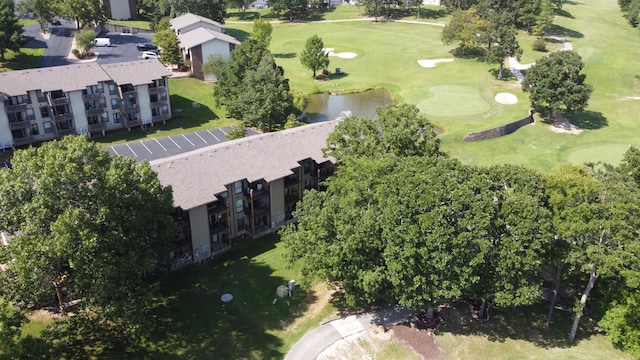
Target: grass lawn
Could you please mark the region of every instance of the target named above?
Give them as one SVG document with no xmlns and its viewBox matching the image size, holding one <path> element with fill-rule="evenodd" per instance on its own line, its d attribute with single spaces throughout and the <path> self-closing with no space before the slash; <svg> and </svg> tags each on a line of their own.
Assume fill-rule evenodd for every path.
<svg viewBox="0 0 640 360">
<path fill-rule="evenodd" d="M 144 20 L 108 20 L 108 23 L 111 24 L 136 28 L 148 30 L 150 30 L 150 21 Z"/>
<path fill-rule="evenodd" d="M 487 165 L 504 163 L 519 164 L 547 171 L 564 162 L 604 161 L 615 163 L 621 158 L 622 144 L 640 146 L 636 117 L 640 104 L 635 98 L 640 90 L 640 78 L 637 73 L 640 51 L 635 45 L 638 39 L 637 30 L 630 27 L 622 16 L 616 3 L 587 0 L 580 3 L 567 2 L 555 20 L 554 33 L 565 37 L 584 60 L 588 83 L 595 89 L 585 113 L 565 114 L 575 124 L 586 130 L 580 135 L 555 133 L 537 116 L 538 122 L 506 137 L 481 142 L 467 143 L 462 140 L 466 134 L 500 125 L 526 116 L 529 106 L 528 95 L 513 78 L 496 80 L 497 66 L 458 57 L 452 62 L 439 64 L 434 68 L 421 68 L 416 60 L 450 58 L 452 46 L 444 46 L 440 40 L 441 26 L 363 21 L 328 23 L 283 23 L 275 24 L 270 48 L 278 64 L 283 66 L 293 88 L 305 93 L 322 92 L 350 92 L 373 88 L 386 88 L 398 101 L 415 104 L 434 122 L 446 130 L 441 136 L 444 150 L 465 163 Z M 330 68 L 341 67 L 346 74 L 320 83 L 311 78 L 311 72 L 300 65 L 298 54 L 309 36 L 318 35 L 323 39 L 325 46 L 334 48 L 336 52 L 353 52 L 358 55 L 353 59 L 331 57 Z M 532 51 L 531 45 L 536 38 L 520 33 L 519 38 L 524 52 L 521 63 L 529 63 L 548 53 Z M 520 100 L 514 105 L 500 105 L 493 99 L 498 92 L 511 92 Z M 344 5 L 323 17 L 351 15 L 363 12 L 359 7 Z M 230 32 L 249 34 L 252 24 L 227 23 Z M 443 14 L 435 10 L 429 12 L 431 18 L 421 17 L 422 21 L 437 23 L 447 21 Z M 561 47 L 557 41 L 547 39 L 548 49 L 552 51 Z M 461 89 L 465 96 L 441 91 L 448 88 Z M 598 148 L 605 151 L 587 152 L 586 148 Z"/>
<path fill-rule="evenodd" d="M 21 48 L 19 52 L 14 52 L 10 50 L 6 50 L 5 56 L 6 62 L 4 63 L 0 63 L 0 72 L 9 71 L 21 70 L 35 68 L 37 65 L 45 50 L 44 48 Z"/>
</svg>

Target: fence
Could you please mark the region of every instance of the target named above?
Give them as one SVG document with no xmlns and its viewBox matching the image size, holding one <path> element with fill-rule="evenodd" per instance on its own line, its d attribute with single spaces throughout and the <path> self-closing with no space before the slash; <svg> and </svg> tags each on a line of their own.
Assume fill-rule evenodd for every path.
<svg viewBox="0 0 640 360">
<path fill-rule="evenodd" d="M 498 137 L 510 134 L 514 132 L 520 128 L 526 125 L 530 124 L 534 122 L 533 115 L 535 112 L 534 110 L 530 110 L 528 116 L 519 120 L 497 127 L 468 134 L 463 140 L 468 142 L 475 141 L 479 141 Z"/>
</svg>

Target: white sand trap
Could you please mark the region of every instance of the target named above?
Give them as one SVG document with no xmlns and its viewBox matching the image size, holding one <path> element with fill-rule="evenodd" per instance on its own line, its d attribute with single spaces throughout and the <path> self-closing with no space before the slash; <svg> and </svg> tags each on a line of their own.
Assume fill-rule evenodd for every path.
<svg viewBox="0 0 640 360">
<path fill-rule="evenodd" d="M 495 95 L 495 100 L 497 103 L 509 105 L 507 104 L 516 104 L 518 101 L 517 97 L 513 94 L 509 93 L 499 93 Z"/>
<path fill-rule="evenodd" d="M 455 60 L 452 58 L 448 58 L 444 59 L 440 59 L 424 60 L 419 60 L 417 61 L 419 65 L 425 68 L 433 68 L 438 64 L 436 63 L 445 62 L 452 62 Z"/>
<path fill-rule="evenodd" d="M 333 48 L 323 48 L 324 53 L 328 55 L 329 56 L 334 56 L 346 59 L 351 59 L 356 58 L 357 54 L 352 52 L 348 52 L 334 53 L 335 49 Z"/>
</svg>

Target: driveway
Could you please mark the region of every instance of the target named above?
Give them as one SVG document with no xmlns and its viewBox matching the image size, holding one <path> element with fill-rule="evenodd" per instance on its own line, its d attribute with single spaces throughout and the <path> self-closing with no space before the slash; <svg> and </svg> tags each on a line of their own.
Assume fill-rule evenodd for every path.
<svg viewBox="0 0 640 360">
<path fill-rule="evenodd" d="M 112 45 L 111 47 L 94 47 L 94 52 L 98 54 L 97 62 L 100 64 L 107 64 L 140 60 L 140 56 L 141 52 L 137 50 L 136 45 L 139 43 L 151 42 L 153 35 L 152 33 L 137 33 L 128 35 L 124 35 L 120 33 L 112 32 L 106 32 L 98 35 L 95 37 L 109 38 Z"/>
<path fill-rule="evenodd" d="M 73 32 L 75 28 L 75 23 L 64 20 L 61 20 L 61 26 L 50 26 L 50 32 L 47 40 L 40 32 L 40 27 L 38 24 L 25 26 L 25 35 L 32 36 L 36 39 L 27 45 L 33 47 L 44 47 L 45 51 L 38 64 L 38 68 L 67 65 L 72 63 L 66 59 L 70 51 L 73 38 Z"/>
</svg>

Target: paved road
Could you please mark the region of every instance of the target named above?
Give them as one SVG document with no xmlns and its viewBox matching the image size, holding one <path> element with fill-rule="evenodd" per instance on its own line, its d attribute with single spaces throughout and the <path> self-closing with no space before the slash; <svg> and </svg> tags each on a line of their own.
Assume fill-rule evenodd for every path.
<svg viewBox="0 0 640 360">
<path fill-rule="evenodd" d="M 353 315 L 325 323 L 317 328 L 306 333 L 292 348 L 285 357 L 285 360 L 310 360 L 315 359 L 328 347 L 341 338 L 358 333 L 374 326 L 381 325 L 389 326 L 401 323 L 407 321 L 410 315 L 416 312 L 414 310 L 398 307 L 394 307 L 357 315 Z"/>
<path fill-rule="evenodd" d="M 71 45 L 73 40 L 73 32 L 75 28 L 75 24 L 66 20 L 62 20 L 60 26 L 50 26 L 49 40 L 44 40 L 42 33 L 38 35 L 37 39 L 42 42 L 45 51 L 38 64 L 38 68 L 67 65 L 71 64 L 67 57 L 71 49 Z M 39 25 L 29 25 L 29 30 L 26 31 L 28 36 L 34 33 L 31 27 L 35 27 L 38 33 L 39 33 Z"/>
<path fill-rule="evenodd" d="M 97 61 L 100 64 L 106 64 L 132 61 L 141 60 L 140 56 L 141 52 L 137 50 L 136 45 L 139 43 L 151 42 L 153 35 L 152 33 L 137 33 L 128 35 L 124 35 L 120 33 L 112 32 L 98 34 L 97 37 L 105 37 L 110 39 L 112 46 L 110 47 L 96 47 L 92 50 L 99 55 Z"/>
</svg>

